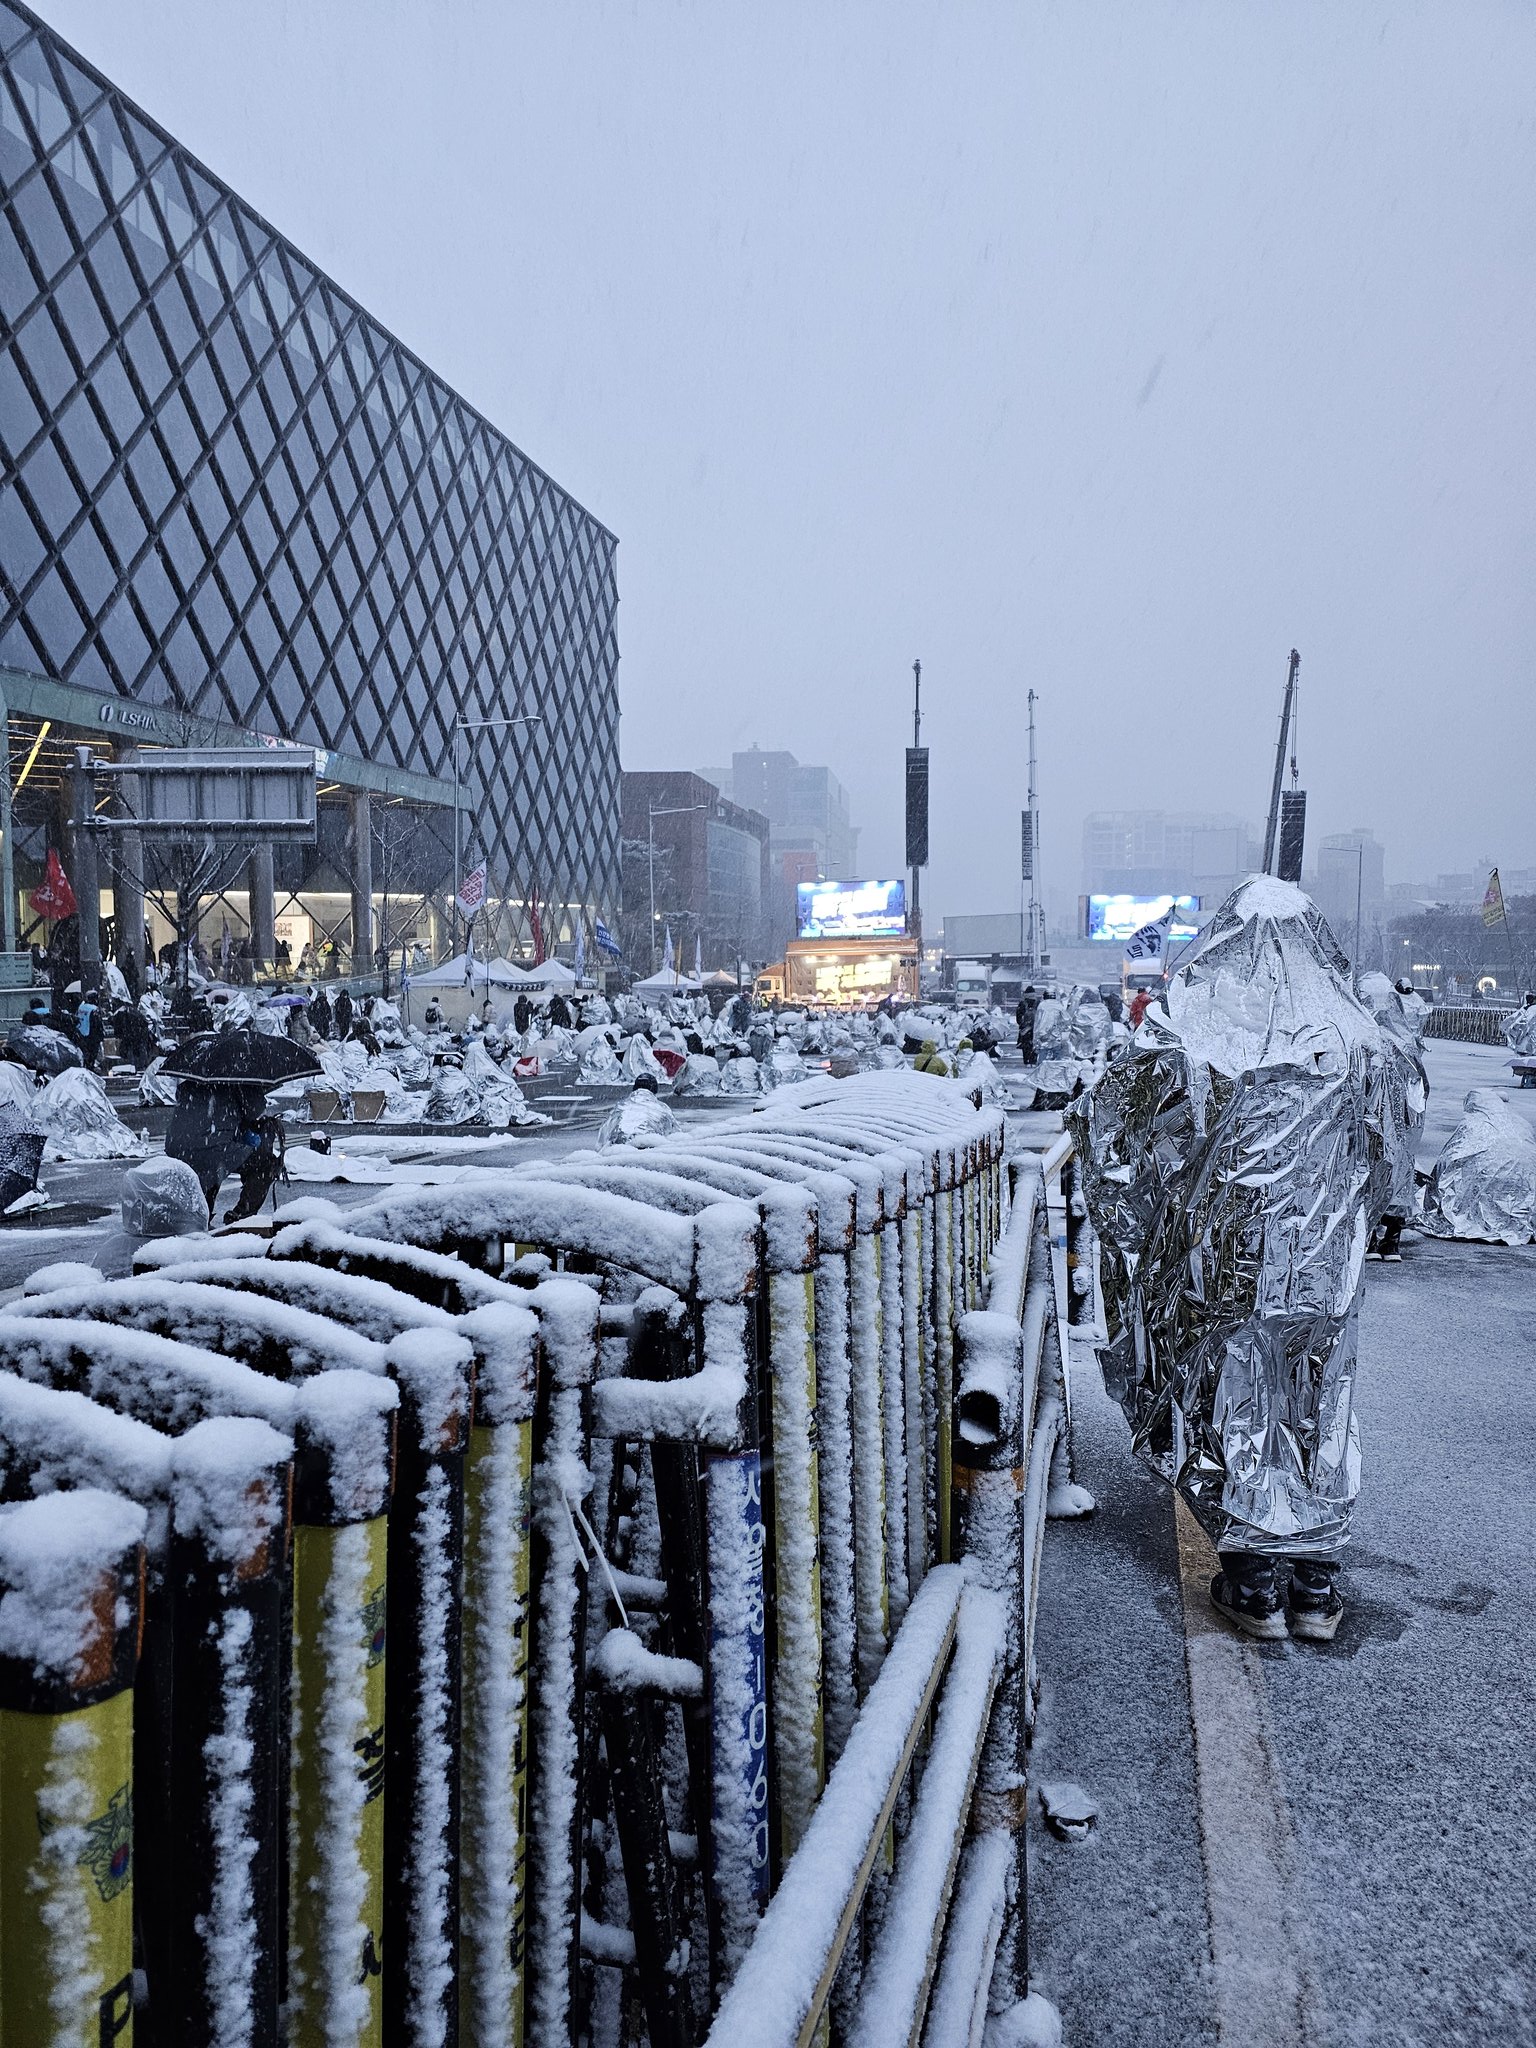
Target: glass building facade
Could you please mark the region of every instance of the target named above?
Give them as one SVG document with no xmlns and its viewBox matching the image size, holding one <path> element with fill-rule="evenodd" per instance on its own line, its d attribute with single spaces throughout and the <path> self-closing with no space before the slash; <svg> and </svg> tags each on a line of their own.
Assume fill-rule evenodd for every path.
<svg viewBox="0 0 1536 2048">
<path fill-rule="evenodd" d="M 528 898 L 537 898 L 547 938 L 570 933 L 576 914 L 617 916 L 619 796 L 615 537 L 236 196 L 14 0 L 0 3 L 0 666 L 250 733 L 315 745 L 409 776 L 454 780 L 456 722 L 537 713 L 539 725 L 459 735 L 468 870 L 484 855 L 504 948 L 526 935 Z"/>
</svg>

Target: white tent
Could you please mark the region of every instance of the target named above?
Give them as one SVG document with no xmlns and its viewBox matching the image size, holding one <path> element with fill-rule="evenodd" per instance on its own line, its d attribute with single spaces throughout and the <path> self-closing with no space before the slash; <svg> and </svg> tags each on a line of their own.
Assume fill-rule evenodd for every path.
<svg viewBox="0 0 1536 2048">
<path fill-rule="evenodd" d="M 550 988 L 570 988 L 576 985 L 577 977 L 573 969 L 566 963 L 557 959 L 550 959 L 533 967 L 517 970 L 519 984 L 528 987 L 539 986 Z"/>
<path fill-rule="evenodd" d="M 466 987 L 468 955 L 460 953 L 436 968 L 410 977 L 412 989 Z M 523 985 L 525 978 L 522 971 L 513 963 L 498 958 L 486 959 L 476 956 L 472 963 L 472 984 L 479 987 L 487 982 L 497 987 L 514 987 Z"/>
<path fill-rule="evenodd" d="M 672 970 L 664 969 L 633 984 L 631 993 L 648 995 L 695 994 L 700 992 L 702 986 L 701 982 Z"/>
</svg>

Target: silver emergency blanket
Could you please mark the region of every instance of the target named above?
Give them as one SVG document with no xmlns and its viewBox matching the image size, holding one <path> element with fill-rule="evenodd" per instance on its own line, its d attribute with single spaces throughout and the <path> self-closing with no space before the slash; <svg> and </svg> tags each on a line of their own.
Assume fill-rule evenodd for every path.
<svg viewBox="0 0 1536 2048">
<path fill-rule="evenodd" d="M 445 1064 L 434 1069 L 424 1108 L 424 1120 L 431 1123 L 457 1125 L 470 1122 L 478 1117 L 480 1110 L 480 1092 L 472 1079 L 461 1070 Z"/>
<path fill-rule="evenodd" d="M 1100 1240 L 1109 1343 L 1102 1354 L 1106 1383 L 1128 1416 L 1137 1453 L 1179 1489 L 1219 1548 L 1331 1558 L 1344 1540 L 1359 1481 L 1359 1441 L 1351 1408 L 1358 1302 L 1367 1244 L 1383 1191 L 1382 1042 L 1377 1024 L 1349 986 L 1343 958 L 1321 915 L 1295 886 L 1257 876 L 1234 892 L 1130 1044 L 1068 1113 L 1089 1211 Z"/>
<path fill-rule="evenodd" d="M 1106 1049 L 1109 1040 L 1111 1021 L 1109 1009 L 1093 990 L 1078 986 L 1072 989 L 1066 1003 L 1068 1037 L 1071 1053 L 1078 1058 L 1090 1061 Z"/>
<path fill-rule="evenodd" d="M 187 1162 L 162 1156 L 148 1159 L 124 1175 L 120 1215 L 124 1232 L 137 1237 L 176 1237 L 205 1232 L 209 1229 L 209 1210 L 196 1173 Z"/>
<path fill-rule="evenodd" d="M 69 1068 L 46 1083 L 33 1100 L 32 1114 L 35 1125 L 45 1133 L 54 1157 L 72 1162 L 145 1157 L 150 1146 L 119 1119 L 98 1076 L 82 1067 Z"/>
<path fill-rule="evenodd" d="M 1524 1058 L 1536 1058 L 1536 1005 L 1528 1005 L 1510 1015 L 1504 1022 L 1503 1028 L 1506 1041 L 1516 1054 Z"/>
<path fill-rule="evenodd" d="M 638 1135 L 669 1135 L 677 1130 L 677 1121 L 670 1109 L 648 1090 L 641 1088 L 610 1110 L 599 1130 L 598 1142 L 600 1150 L 616 1144 L 625 1144 Z"/>
<path fill-rule="evenodd" d="M 1372 972 L 1359 977 L 1359 995 L 1376 1020 L 1383 1042 L 1379 1123 L 1382 1145 L 1381 1171 L 1384 1184 L 1374 1201 L 1378 1213 L 1407 1221 L 1417 1210 L 1416 1158 L 1418 1137 L 1428 1105 L 1428 1081 L 1418 1020 L 1384 973 Z"/>
<path fill-rule="evenodd" d="M 721 1092 L 719 1063 L 711 1056 L 706 1054 L 689 1054 L 674 1080 L 673 1087 L 674 1098 L 718 1096 Z"/>
<path fill-rule="evenodd" d="M 1422 1228 L 1433 1235 L 1520 1245 L 1536 1240 L 1536 1129 L 1494 1088 L 1471 1090 L 1464 1099 L 1464 1114 L 1433 1168 L 1425 1195 Z"/>
</svg>

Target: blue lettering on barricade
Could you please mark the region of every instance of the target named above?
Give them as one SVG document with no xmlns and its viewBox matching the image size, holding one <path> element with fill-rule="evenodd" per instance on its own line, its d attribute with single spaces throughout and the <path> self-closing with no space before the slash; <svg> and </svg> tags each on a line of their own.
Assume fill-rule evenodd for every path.
<svg viewBox="0 0 1536 2048">
<path fill-rule="evenodd" d="M 748 1864 L 753 1891 L 764 1904 L 770 1892 L 770 1838 L 768 1772 L 768 1714 L 766 1657 L 765 1540 L 760 1453 L 754 1449 L 715 1461 L 717 1485 L 722 1481 L 732 1489 L 746 1540 L 744 1565 L 746 1622 L 744 1637 L 750 1699 L 741 1719 L 741 1765 L 745 1807 L 751 1830 Z M 713 1638 L 718 1645 L 726 1632 L 716 1629 Z"/>
</svg>

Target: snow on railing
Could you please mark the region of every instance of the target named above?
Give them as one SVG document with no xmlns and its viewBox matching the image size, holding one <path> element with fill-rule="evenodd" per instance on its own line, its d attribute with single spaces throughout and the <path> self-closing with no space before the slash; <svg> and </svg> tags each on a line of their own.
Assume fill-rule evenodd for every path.
<svg viewBox="0 0 1536 2048">
<path fill-rule="evenodd" d="M 142 1508 L 150 1563 L 141 1678 L 118 1711 L 139 1716 L 141 1842 L 157 1858 L 198 1843 L 197 1869 L 140 1894 L 144 1982 L 152 2024 L 210 2038 L 357 2048 L 378 2038 L 470 2048 L 618 2048 L 637 2004 L 654 2048 L 742 2040 L 919 2038 L 935 1975 L 974 1950 L 1002 2007 L 1025 1987 L 1017 1915 L 1035 1564 L 1065 1399 L 1039 1168 L 1004 1169 L 1004 1118 L 929 1077 L 882 1073 L 780 1089 L 753 1111 L 603 1152 L 306 1214 L 277 1228 L 144 1247 L 122 1283 L 61 1267 L 0 1317 L 0 1468 L 8 1493 L 106 1487 Z M 192 1765 L 183 1739 L 192 1684 L 208 1702 Z"/>
</svg>

